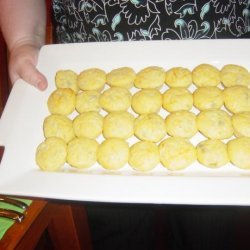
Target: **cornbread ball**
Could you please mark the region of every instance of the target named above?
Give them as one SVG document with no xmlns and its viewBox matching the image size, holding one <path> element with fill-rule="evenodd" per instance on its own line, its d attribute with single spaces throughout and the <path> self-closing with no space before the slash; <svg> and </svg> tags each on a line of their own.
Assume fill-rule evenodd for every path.
<svg viewBox="0 0 250 250">
<path fill-rule="evenodd" d="M 164 167 L 170 170 L 180 170 L 185 168 L 192 164 L 197 159 L 195 147 L 187 140 L 183 138 L 171 137 L 170 137 L 165 140 L 161 142 L 159 146 L 160 160 Z"/>
<path fill-rule="evenodd" d="M 235 114 L 232 117 L 232 123 L 234 130 L 234 132 L 235 136 L 239 137 L 243 136 L 248 137 L 250 137 L 250 112 L 243 112 Z"/>
<path fill-rule="evenodd" d="M 192 74 L 190 70 L 186 68 L 180 67 L 174 67 L 167 71 L 165 75 L 165 80 L 166 84 L 170 87 L 189 87 L 192 83 Z"/>
<path fill-rule="evenodd" d="M 140 171 L 149 171 L 156 167 L 159 162 L 159 151 L 157 145 L 152 142 L 144 141 L 140 141 L 131 146 L 130 150 L 129 161 L 130 166 L 134 169 Z"/>
<path fill-rule="evenodd" d="M 132 100 L 132 96 L 129 90 L 124 88 L 116 87 L 111 87 L 102 93 L 99 99 L 99 102 L 101 107 L 108 112 L 121 111 L 126 111 L 131 105 Z"/>
<path fill-rule="evenodd" d="M 142 89 L 133 95 L 132 100 L 132 109 L 138 114 L 157 113 L 160 109 L 162 105 L 162 96 L 160 92 L 156 89 Z"/>
<path fill-rule="evenodd" d="M 244 86 L 236 86 L 232 87 L 229 87 L 225 89 L 224 89 L 223 93 L 224 103 L 226 107 L 229 111 L 233 113 L 237 113 L 241 112 L 250 111 L 250 89 Z"/>
<path fill-rule="evenodd" d="M 173 112 L 183 110 L 189 110 L 192 108 L 193 104 L 193 98 L 192 93 L 188 90 L 184 88 L 169 88 L 163 95 L 163 108 L 168 111 L 171 112 Z"/>
<path fill-rule="evenodd" d="M 147 141 L 158 142 L 165 137 L 166 133 L 166 128 L 164 120 L 160 115 L 153 113 L 151 114 L 145 114 L 141 115 L 135 119 L 134 126 L 134 134 L 138 139 Z"/>
<path fill-rule="evenodd" d="M 45 118 L 43 126 L 44 134 L 46 138 L 53 137 L 58 137 L 62 139 L 67 143 L 72 139 L 75 137 L 72 121 L 67 117 L 63 115 L 59 115 L 53 114 Z"/>
<path fill-rule="evenodd" d="M 101 166 L 102 166 L 106 169 L 111 170 L 116 170 L 121 168 L 128 162 L 129 156 L 129 146 L 127 142 L 119 138 L 109 138 L 101 143 L 98 149 L 97 156 L 97 160 Z"/>
<path fill-rule="evenodd" d="M 150 66 L 143 69 L 137 73 L 134 83 L 135 87 L 143 89 L 148 88 L 157 88 L 161 87 L 164 83 L 165 79 L 165 72 L 163 68 L 156 66 Z"/>
<path fill-rule="evenodd" d="M 227 146 L 222 141 L 214 139 L 208 139 L 210 140 L 206 140 L 199 143 L 196 148 L 197 152 L 197 158 L 200 163 L 207 167 L 212 168 L 217 168 L 222 166 L 228 163 L 229 159 L 227 150 Z"/>
<path fill-rule="evenodd" d="M 89 90 L 91 91 L 85 91 L 78 93 L 78 95 L 76 97 L 76 109 L 78 113 L 81 113 L 91 111 L 98 111 L 100 110 L 100 106 L 99 101 L 100 93 L 97 91 L 93 91 Z"/>
<path fill-rule="evenodd" d="M 220 81 L 220 71 L 215 67 L 211 65 L 207 64 L 201 64 L 199 65 L 193 69 L 192 74 L 193 83 L 198 87 L 215 86 L 219 85 Z"/>
<path fill-rule="evenodd" d="M 69 88 L 59 88 L 52 92 L 52 93 L 49 97 L 47 102 L 48 108 L 51 114 L 55 114 L 68 115 L 72 113 L 75 109 L 76 101 L 76 96 L 73 90 Z"/>
<path fill-rule="evenodd" d="M 97 160 L 97 156 L 98 144 L 94 139 L 85 138 L 81 137 L 82 138 L 76 138 L 69 142 L 67 149 L 68 154 L 67 155 L 67 162 L 70 166 L 82 169 L 83 168 L 88 168 L 95 164 Z"/>
<path fill-rule="evenodd" d="M 222 90 L 217 87 L 200 87 L 196 89 L 193 94 L 193 99 L 194 105 L 197 109 L 201 110 L 212 109 L 220 109 L 223 105 L 224 104 Z"/>
<path fill-rule="evenodd" d="M 79 74 L 77 79 L 78 85 L 81 90 L 102 90 L 106 82 L 106 73 L 102 69 L 94 68 L 90 68 L 85 70 L 84 70 Z"/>
<path fill-rule="evenodd" d="M 55 81 L 57 89 L 58 88 L 68 88 L 72 89 L 75 93 L 77 93 L 79 89 L 77 82 L 77 75 L 74 71 L 70 70 L 60 70 L 56 72 Z"/>
<path fill-rule="evenodd" d="M 233 128 L 231 120 L 231 116 L 226 112 L 222 110 L 204 110 L 199 113 L 196 119 L 197 125 L 198 130 L 205 136 L 208 138 L 213 139 L 226 139 L 230 138 L 233 134 Z"/>
<path fill-rule="evenodd" d="M 250 138 L 248 137 L 241 137 L 232 140 L 228 142 L 227 146 L 228 150 L 229 158 L 232 163 L 233 164 L 238 167 L 244 169 L 250 169 Z"/>
<path fill-rule="evenodd" d="M 56 171 L 62 168 L 66 161 L 67 153 L 67 145 L 61 138 L 55 137 L 52 137 L 48 138 L 37 147 L 36 154 L 36 162 L 40 169 L 46 171 Z"/>
<path fill-rule="evenodd" d="M 116 112 L 112 112 L 108 114 L 108 115 L 104 117 L 103 126 L 103 134 L 105 138 L 110 138 L 114 137 L 123 139 L 127 139 L 133 136 L 134 130 L 134 116 L 131 114 L 125 111 L 118 111 Z"/>
<path fill-rule="evenodd" d="M 246 86 L 250 86 L 250 75 L 247 69 L 241 66 L 232 64 L 227 64 L 229 65 L 225 65 L 221 70 L 220 74 L 221 80 L 223 84 L 225 87 L 229 87 L 239 85 Z"/>
<path fill-rule="evenodd" d="M 90 112 L 86 112 L 79 115 L 73 120 L 73 126 L 75 134 L 78 137 L 86 137 L 91 139 L 95 139 L 96 138 L 102 133 L 103 125 L 103 117 L 98 112 L 92 111 L 88 111 Z"/>
<path fill-rule="evenodd" d="M 191 138 L 192 137 L 197 133 L 196 116 L 196 115 L 191 112 L 187 111 L 178 111 L 170 114 L 166 117 L 165 121 L 167 133 L 172 136 L 177 137 Z"/>
<path fill-rule="evenodd" d="M 136 75 L 135 71 L 132 68 L 128 67 L 120 67 L 122 68 L 118 68 L 111 71 L 107 74 L 107 84 L 108 84 L 113 87 L 121 87 L 128 88 L 128 89 L 132 87 L 135 79 Z"/>
</svg>

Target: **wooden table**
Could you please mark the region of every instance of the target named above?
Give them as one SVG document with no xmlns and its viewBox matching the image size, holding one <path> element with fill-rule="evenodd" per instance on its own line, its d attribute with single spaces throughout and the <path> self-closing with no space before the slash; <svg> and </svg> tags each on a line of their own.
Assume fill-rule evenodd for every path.
<svg viewBox="0 0 250 250">
<path fill-rule="evenodd" d="M 22 250 L 34 249 L 45 232 L 49 235 L 50 242 L 52 249 L 87 249 L 85 250 L 92 249 L 91 239 L 88 226 L 86 212 L 82 203 L 69 203 L 57 201 L 35 200 L 33 202 L 27 210 L 26 218 L 20 223 L 15 223 L 6 233 L 0 242 L 0 249 L 9 250 L 18 249 Z"/>
</svg>

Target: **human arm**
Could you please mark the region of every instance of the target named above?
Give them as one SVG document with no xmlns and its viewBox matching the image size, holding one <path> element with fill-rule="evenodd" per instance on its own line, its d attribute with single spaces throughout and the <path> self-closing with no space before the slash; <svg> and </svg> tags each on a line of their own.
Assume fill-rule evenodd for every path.
<svg viewBox="0 0 250 250">
<path fill-rule="evenodd" d="M 14 83 L 17 79 L 21 78 L 27 82 L 41 90 L 44 90 L 47 86 L 47 80 L 36 68 L 39 50 L 45 41 L 46 15 L 46 8 L 44 0 L 0 0 L 0 27 L 8 47 L 10 54 L 9 67 L 9 71 L 11 82 Z"/>
</svg>

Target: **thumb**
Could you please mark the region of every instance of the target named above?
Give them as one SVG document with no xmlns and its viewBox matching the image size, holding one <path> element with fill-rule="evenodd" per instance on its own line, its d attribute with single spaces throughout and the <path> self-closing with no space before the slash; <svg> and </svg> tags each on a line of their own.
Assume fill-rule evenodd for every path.
<svg viewBox="0 0 250 250">
<path fill-rule="evenodd" d="M 37 69 L 33 63 L 28 60 L 25 60 L 22 65 L 23 66 L 19 68 L 18 74 L 14 75 L 10 74 L 11 82 L 13 82 L 13 83 L 17 80 L 21 78 L 22 79 L 28 83 L 32 85 L 40 90 L 44 90 L 47 88 L 48 84 L 46 77 L 39 71 Z"/>
</svg>

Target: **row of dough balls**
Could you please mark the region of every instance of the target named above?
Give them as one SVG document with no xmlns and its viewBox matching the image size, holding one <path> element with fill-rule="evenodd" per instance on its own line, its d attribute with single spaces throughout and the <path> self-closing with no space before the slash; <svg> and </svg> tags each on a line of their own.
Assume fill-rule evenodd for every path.
<svg viewBox="0 0 250 250">
<path fill-rule="evenodd" d="M 192 94 L 188 89 L 182 88 L 171 88 L 167 90 L 162 94 L 158 89 L 143 89 L 133 94 L 128 89 L 117 87 L 112 87 L 102 92 L 92 91 L 83 91 L 76 94 L 69 88 L 59 88 L 52 92 L 49 97 L 47 102 L 50 113 L 68 115 L 76 110 L 79 113 L 91 111 L 99 111 L 101 108 L 107 112 L 122 111 L 126 111 L 131 107 L 135 113 L 139 114 L 156 113 L 162 108 L 169 112 L 173 112 L 183 110 L 191 110 L 194 105 L 198 110 L 219 109 L 224 106 L 232 113 L 236 113 L 250 111 L 250 88 L 243 86 L 235 86 L 233 87 L 229 87 L 222 90 L 217 87 L 203 87 L 197 88 Z"/>
<path fill-rule="evenodd" d="M 107 73 L 103 70 L 98 68 L 89 68 L 77 74 L 71 70 L 61 70 L 57 72 L 55 80 L 58 88 L 72 88 L 76 93 L 80 90 L 101 90 L 106 83 L 112 87 L 117 87 L 130 88 L 134 86 L 141 89 L 150 88 L 160 88 L 165 83 L 170 87 L 189 87 L 193 82 L 197 87 L 212 86 L 216 86 L 222 83 L 225 87 L 229 87 L 239 85 L 246 86 L 250 86 L 250 74 L 247 69 L 242 66 L 233 64 L 227 64 L 220 70 L 214 66 L 209 64 L 200 64 L 191 71 L 189 69 L 181 67 L 174 67 L 166 71 L 162 67 L 156 66 L 150 66 L 143 69 L 136 73 L 131 67 L 123 67 L 114 69 Z"/>
<path fill-rule="evenodd" d="M 246 137 L 242 137 L 234 139 L 225 144 L 219 140 L 208 140 L 200 142 L 195 148 L 187 139 L 170 137 L 161 142 L 158 146 L 154 142 L 142 141 L 133 144 L 130 148 L 126 141 L 118 138 L 111 138 L 106 140 L 99 144 L 94 139 L 84 138 L 75 138 L 67 144 L 61 139 L 56 137 L 52 137 L 47 139 L 38 146 L 36 154 L 36 161 L 39 167 L 45 171 L 56 171 L 61 169 L 66 163 L 75 168 L 84 169 L 91 167 L 97 162 L 104 168 L 110 170 L 117 170 L 122 168 L 128 163 L 132 168 L 138 171 L 149 171 L 153 169 L 160 163 L 166 168 L 170 170 L 178 170 L 186 168 L 197 160 L 203 165 L 212 168 L 218 168 L 230 162 L 237 167 L 244 169 L 250 169 L 250 138 Z"/>
<path fill-rule="evenodd" d="M 100 113 L 93 111 L 83 113 L 77 116 L 72 120 L 66 116 L 53 114 L 46 117 L 43 124 L 43 130 L 46 138 L 53 137 L 58 137 L 62 139 L 67 143 L 76 137 L 86 137 L 91 139 L 95 139 L 102 135 L 107 139 L 110 138 L 115 138 L 128 139 L 135 135 L 140 140 L 155 142 L 160 142 L 167 135 L 174 137 L 191 138 L 196 135 L 198 131 L 206 137 L 210 139 L 229 139 L 234 135 L 238 137 L 250 137 L 250 112 L 244 112 L 235 114 L 231 117 L 226 111 L 220 110 L 207 110 L 199 112 L 198 116 L 189 111 L 180 111 L 169 114 L 164 120 L 161 115 L 154 113 L 141 115 L 135 118 L 132 114 L 126 111 L 112 112 L 103 117 Z"/>
</svg>

